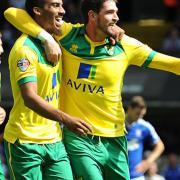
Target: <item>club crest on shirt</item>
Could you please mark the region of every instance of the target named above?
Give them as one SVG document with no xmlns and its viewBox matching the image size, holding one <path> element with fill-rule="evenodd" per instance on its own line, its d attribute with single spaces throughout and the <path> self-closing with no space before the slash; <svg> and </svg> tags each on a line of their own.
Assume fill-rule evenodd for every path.
<svg viewBox="0 0 180 180">
<path fill-rule="evenodd" d="M 140 129 L 137 129 L 135 133 L 137 137 L 141 137 L 142 135 L 142 133 Z"/>
<path fill-rule="evenodd" d="M 30 63 L 28 59 L 24 58 L 20 59 L 17 63 L 17 67 L 23 72 L 25 72 L 30 65 Z"/>
<path fill-rule="evenodd" d="M 77 53 L 78 45 L 76 44 L 72 44 L 71 48 L 70 49 L 71 52 L 76 53 Z"/>
<path fill-rule="evenodd" d="M 114 53 L 114 47 L 109 45 L 105 46 L 105 49 L 109 55 L 113 55 Z"/>
</svg>

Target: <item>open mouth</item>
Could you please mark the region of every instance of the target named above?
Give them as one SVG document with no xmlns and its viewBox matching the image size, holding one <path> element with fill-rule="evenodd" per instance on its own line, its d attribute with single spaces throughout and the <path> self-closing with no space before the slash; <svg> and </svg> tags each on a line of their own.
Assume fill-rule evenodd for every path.
<svg viewBox="0 0 180 180">
<path fill-rule="evenodd" d="M 109 26 L 113 27 L 114 25 L 115 27 L 116 23 L 110 23 Z"/>
<path fill-rule="evenodd" d="M 63 21 L 61 16 L 56 16 L 55 18 L 54 16 L 54 20 L 53 24 L 54 28 L 53 29 L 53 33 L 57 35 L 60 35 L 61 31 L 60 30 L 61 24 L 62 26 Z"/>
<path fill-rule="evenodd" d="M 60 27 L 62 25 L 63 21 L 62 22 L 62 17 L 55 17 L 55 23 L 56 27 Z"/>
</svg>

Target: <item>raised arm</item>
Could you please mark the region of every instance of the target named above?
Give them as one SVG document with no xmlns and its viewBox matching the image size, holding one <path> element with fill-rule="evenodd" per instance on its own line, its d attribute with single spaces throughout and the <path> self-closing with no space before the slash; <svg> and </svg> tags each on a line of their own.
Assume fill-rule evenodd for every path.
<svg viewBox="0 0 180 180">
<path fill-rule="evenodd" d="M 154 57 L 150 63 L 147 67 L 154 68 L 154 69 L 158 69 L 174 73 L 175 74 L 180 75 L 180 58 L 178 58 L 166 55 L 160 53 L 156 53 Z"/>
<path fill-rule="evenodd" d="M 54 39 L 51 35 L 38 25 L 32 18 L 25 10 L 11 7 L 12 8 L 8 8 L 4 13 L 5 18 L 20 31 L 24 33 L 39 39 L 45 44 L 45 50 L 47 58 L 50 62 L 57 62 L 60 58 L 61 54 L 61 50 L 59 45 Z"/>
<path fill-rule="evenodd" d="M 148 170 L 152 163 L 156 161 L 160 156 L 164 150 L 164 145 L 162 141 L 161 140 L 160 138 L 156 144 L 155 144 L 153 149 L 150 153 L 146 159 L 142 160 L 140 164 L 137 165 L 136 170 L 141 173 L 145 173 Z"/>
<path fill-rule="evenodd" d="M 36 37 L 40 34 L 39 33 L 43 31 L 43 30 L 31 17 L 25 10 L 11 7 L 12 8 L 8 8 L 4 13 L 5 18 L 13 25 L 19 30 L 24 33 L 34 37 Z"/>
<path fill-rule="evenodd" d="M 178 58 L 162 54 L 151 49 L 151 48 L 135 39 L 127 36 L 124 36 L 121 42 L 122 42 L 123 48 L 124 48 L 129 61 L 129 64 L 135 65 L 147 68 L 147 67 L 157 69 L 166 71 L 171 72 L 175 74 L 180 75 L 180 58 Z"/>
</svg>

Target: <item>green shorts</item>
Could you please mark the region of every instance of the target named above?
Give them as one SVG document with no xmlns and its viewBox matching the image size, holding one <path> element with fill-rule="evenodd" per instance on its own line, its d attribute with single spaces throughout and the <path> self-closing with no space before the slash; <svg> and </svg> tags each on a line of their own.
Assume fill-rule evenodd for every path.
<svg viewBox="0 0 180 180">
<path fill-rule="evenodd" d="M 130 180 L 128 164 L 127 145 L 127 141 L 125 136 L 121 137 L 110 138 L 95 136 L 94 137 L 90 135 L 85 136 L 77 135 L 64 128 L 64 142 L 67 151 L 70 157 L 71 165 L 75 176 L 77 180 L 111 180 L 109 179 L 116 180 Z"/>
<path fill-rule="evenodd" d="M 4 142 L 5 146 L 5 151 L 11 180 L 24 180 L 22 179 L 31 180 L 60 180 L 58 179 L 65 180 L 73 180 L 73 177 L 71 168 L 69 160 L 63 143 L 61 142 L 54 143 L 50 144 L 27 144 L 29 143 L 22 144 L 18 141 L 17 141 L 13 144 L 10 143 L 6 141 Z"/>
</svg>

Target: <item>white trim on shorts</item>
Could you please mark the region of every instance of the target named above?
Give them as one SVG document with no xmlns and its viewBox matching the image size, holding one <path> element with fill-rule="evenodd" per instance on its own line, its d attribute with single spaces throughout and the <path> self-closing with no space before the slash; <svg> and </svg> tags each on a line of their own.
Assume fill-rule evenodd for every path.
<svg viewBox="0 0 180 180">
<path fill-rule="evenodd" d="M 145 177 L 144 176 L 140 176 L 142 177 L 133 178 L 130 180 L 145 180 Z"/>
</svg>

